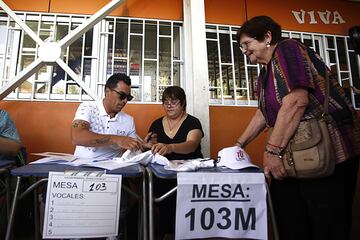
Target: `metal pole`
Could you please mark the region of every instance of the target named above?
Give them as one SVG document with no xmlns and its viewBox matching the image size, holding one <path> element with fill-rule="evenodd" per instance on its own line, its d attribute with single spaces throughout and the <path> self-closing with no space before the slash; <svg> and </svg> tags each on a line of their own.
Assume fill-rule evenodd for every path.
<svg viewBox="0 0 360 240">
<path fill-rule="evenodd" d="M 153 220 L 153 175 L 150 169 L 146 168 L 148 175 L 148 179 L 149 203 L 149 240 L 153 240 L 154 238 Z"/>
<path fill-rule="evenodd" d="M 14 219 L 17 198 L 19 190 L 20 182 L 21 182 L 21 178 L 19 175 L 17 178 L 16 186 L 13 199 L 12 206 L 10 212 L 10 214 L 7 228 L 6 233 L 6 235 L 5 240 L 10 240 L 12 228 L 13 223 Z"/>
</svg>

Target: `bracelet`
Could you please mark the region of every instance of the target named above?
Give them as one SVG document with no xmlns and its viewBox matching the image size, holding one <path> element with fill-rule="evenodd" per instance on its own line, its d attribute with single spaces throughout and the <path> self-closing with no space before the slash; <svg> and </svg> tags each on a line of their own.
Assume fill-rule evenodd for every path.
<svg viewBox="0 0 360 240">
<path fill-rule="evenodd" d="M 239 141 L 237 141 L 236 144 L 237 145 L 241 148 L 244 148 L 245 146 L 245 144 Z"/>
<path fill-rule="evenodd" d="M 264 151 L 272 155 L 276 156 L 281 159 L 284 157 L 278 153 L 275 152 L 267 149 Z"/>
<path fill-rule="evenodd" d="M 269 145 L 273 147 L 281 149 L 281 147 L 277 145 L 272 144 L 269 142 L 266 144 Z"/>
<path fill-rule="evenodd" d="M 276 150 L 276 152 L 270 149 L 266 148 L 265 151 L 266 152 L 272 155 L 278 156 L 281 160 L 282 159 L 285 153 L 285 149 L 283 148 L 279 148 L 277 152 Z"/>
</svg>

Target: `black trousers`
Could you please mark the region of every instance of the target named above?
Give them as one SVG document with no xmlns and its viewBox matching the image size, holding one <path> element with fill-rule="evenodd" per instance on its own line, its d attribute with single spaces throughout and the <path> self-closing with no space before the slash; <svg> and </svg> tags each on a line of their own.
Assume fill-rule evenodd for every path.
<svg viewBox="0 0 360 240">
<path fill-rule="evenodd" d="M 350 239 L 351 235 L 352 211 L 352 205 L 355 192 L 359 162 L 359 158 L 354 158 L 341 163 L 337 164 L 334 173 L 329 177 L 317 179 L 286 179 L 281 181 L 273 179 L 270 187 L 280 238 L 282 240 L 319 240 L 323 239 L 330 240 L 332 239 L 337 240 L 339 239 L 344 240 Z"/>
</svg>

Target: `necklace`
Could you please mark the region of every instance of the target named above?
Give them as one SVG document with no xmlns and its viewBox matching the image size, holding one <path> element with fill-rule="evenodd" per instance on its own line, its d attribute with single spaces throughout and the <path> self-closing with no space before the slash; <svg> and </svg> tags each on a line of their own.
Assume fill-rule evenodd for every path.
<svg viewBox="0 0 360 240">
<path fill-rule="evenodd" d="M 170 121 L 168 117 L 166 117 L 170 133 L 171 135 L 173 131 L 177 126 L 182 119 L 184 114 L 184 112 L 182 112 L 181 115 L 178 120 L 177 119 L 173 125 L 170 124 Z"/>
</svg>

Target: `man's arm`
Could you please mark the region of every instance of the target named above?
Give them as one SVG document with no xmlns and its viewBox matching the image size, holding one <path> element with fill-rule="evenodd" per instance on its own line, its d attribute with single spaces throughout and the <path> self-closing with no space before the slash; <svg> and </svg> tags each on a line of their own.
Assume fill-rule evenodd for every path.
<svg viewBox="0 0 360 240">
<path fill-rule="evenodd" d="M 72 144 L 77 145 L 88 147 L 97 147 L 113 145 L 117 145 L 122 148 L 127 149 L 141 149 L 141 144 L 140 140 L 134 138 L 123 136 L 110 135 L 102 134 L 95 133 L 89 130 L 90 126 L 88 122 L 83 120 L 74 120 L 72 124 L 71 132 Z"/>
<path fill-rule="evenodd" d="M 16 156 L 19 151 L 20 151 L 21 146 L 22 145 L 17 142 L 13 140 L 0 136 L 0 155 L 11 156 Z"/>
</svg>

